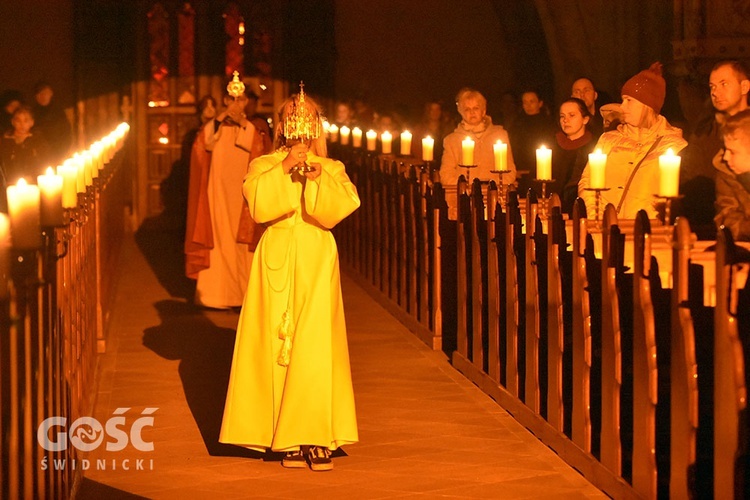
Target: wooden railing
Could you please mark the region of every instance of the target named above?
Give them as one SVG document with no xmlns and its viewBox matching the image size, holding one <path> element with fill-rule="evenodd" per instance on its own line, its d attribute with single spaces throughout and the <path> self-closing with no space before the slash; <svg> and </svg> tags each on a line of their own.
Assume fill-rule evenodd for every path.
<svg viewBox="0 0 750 500">
<path fill-rule="evenodd" d="M 343 265 L 429 345 L 436 349 L 454 334 L 453 365 L 599 488 L 615 498 L 687 498 L 713 494 L 715 498 L 746 498 L 749 492 L 744 480 L 748 473 L 747 363 L 750 337 L 750 292 L 743 287 L 750 264 L 748 249 L 733 243 L 729 232 L 721 229 L 716 242 L 696 241 L 686 220 L 679 218 L 673 226 L 650 220 L 641 212 L 636 220 L 618 221 L 614 207 L 608 205 L 600 221 L 588 220 L 582 199 L 577 201 L 571 220 L 564 219 L 556 196 L 542 201 L 531 192 L 522 200 L 511 190 L 502 203 L 495 183 L 468 185 L 462 177 L 457 186 L 458 220 L 448 221 L 444 190 L 420 161 L 410 158 L 368 155 L 334 147 L 333 153 L 343 159 L 362 199 L 362 207 L 337 230 Z M 419 305 L 427 295 L 427 313 L 410 299 L 414 293 Z"/>
<path fill-rule="evenodd" d="M 124 232 L 124 204 L 129 188 L 127 147 L 113 155 L 84 192 L 78 194 L 78 207 L 65 211 L 64 224 L 59 227 L 41 227 L 43 245 L 39 249 L 21 250 L 13 248 L 0 253 L 4 257 L 11 256 L 8 276 L 0 276 L 0 448 L 0 498 L 66 498 L 71 495 L 76 478 L 81 474 L 83 453 L 73 445 L 67 433 L 78 418 L 91 416 L 95 389 L 96 353 L 105 349 L 108 316 L 111 309 L 116 268 Z M 43 422 L 56 418 L 50 428 L 46 429 Z"/>
</svg>

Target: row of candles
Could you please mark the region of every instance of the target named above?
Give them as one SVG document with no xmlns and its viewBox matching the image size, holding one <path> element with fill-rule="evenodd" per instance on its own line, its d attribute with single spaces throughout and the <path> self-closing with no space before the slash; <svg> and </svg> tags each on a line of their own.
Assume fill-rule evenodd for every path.
<svg viewBox="0 0 750 500">
<path fill-rule="evenodd" d="M 659 158 L 660 178 L 658 195 L 664 197 L 677 197 L 679 190 L 679 172 L 681 159 L 670 149 Z M 324 129 L 331 142 L 338 142 L 346 147 L 350 142 L 354 148 L 361 148 L 363 132 L 359 127 L 350 128 L 345 125 L 340 128 L 336 125 L 324 121 Z M 605 170 L 608 156 L 599 150 L 589 154 L 590 181 L 588 186 L 592 189 L 605 189 Z M 536 179 L 542 181 L 552 181 L 551 156 L 552 151 L 544 146 L 536 149 Z M 507 144 L 498 140 L 493 146 L 494 160 L 494 170 L 507 171 Z M 461 166 L 474 166 L 474 153 L 475 143 L 471 137 L 466 137 L 462 142 Z M 427 135 L 422 140 L 422 161 L 433 161 L 434 139 Z M 400 134 L 400 155 L 407 156 L 411 155 L 412 134 L 407 130 Z M 391 154 L 393 135 L 386 130 L 380 136 L 382 154 Z M 378 134 L 372 129 L 365 133 L 367 151 L 375 151 Z"/>
<path fill-rule="evenodd" d="M 37 184 L 29 184 L 25 178 L 19 179 L 16 184 L 7 186 L 8 215 L 0 213 L 0 261 L 6 259 L 10 247 L 20 250 L 32 250 L 41 247 L 41 227 L 59 227 L 65 225 L 65 210 L 76 208 L 79 202 L 78 193 L 85 193 L 87 187 L 93 185 L 93 180 L 98 178 L 100 172 L 122 146 L 130 128 L 127 123 L 121 123 L 111 132 L 98 141 L 94 142 L 89 149 L 73 155 L 56 168 L 48 167 L 45 174 L 37 176 Z"/>
<path fill-rule="evenodd" d="M 340 128 L 335 124 L 331 124 L 324 122 L 323 127 L 328 138 L 332 143 L 339 142 L 344 146 L 351 144 L 354 148 L 362 148 L 363 131 L 358 126 L 351 129 L 345 125 Z M 413 136 L 411 132 L 407 130 L 400 133 L 400 154 L 404 156 L 410 156 Z M 431 136 L 427 136 L 422 139 L 422 161 L 433 161 L 434 144 L 434 140 Z M 381 154 L 392 154 L 392 146 L 393 136 L 388 130 L 380 134 L 381 150 Z M 366 142 L 366 149 L 369 151 L 376 151 L 378 135 L 375 130 L 368 130 L 364 135 Z"/>
</svg>

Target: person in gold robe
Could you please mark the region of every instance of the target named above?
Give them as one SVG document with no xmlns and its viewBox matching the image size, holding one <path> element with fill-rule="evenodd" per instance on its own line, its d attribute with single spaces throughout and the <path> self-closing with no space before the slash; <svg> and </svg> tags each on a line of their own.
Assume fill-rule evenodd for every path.
<svg viewBox="0 0 750 500">
<path fill-rule="evenodd" d="M 327 158 L 324 138 L 320 137 L 322 123 L 317 106 L 301 91 L 282 106 L 276 131 L 276 151 L 252 161 L 243 184 L 243 191 L 253 220 L 267 226 L 256 248 L 247 291 L 239 318 L 228 390 L 219 441 L 262 451 L 270 450 L 286 452 L 281 464 L 286 467 L 308 467 L 316 471 L 333 469 L 330 453 L 343 445 L 358 442 L 358 435 L 341 290 L 337 246 L 330 229 L 360 206 L 356 188 L 349 179 L 341 162 Z"/>
</svg>

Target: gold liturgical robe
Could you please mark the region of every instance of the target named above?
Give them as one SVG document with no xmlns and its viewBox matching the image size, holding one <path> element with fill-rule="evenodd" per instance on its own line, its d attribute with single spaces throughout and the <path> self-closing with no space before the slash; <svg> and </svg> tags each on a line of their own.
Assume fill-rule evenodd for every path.
<svg viewBox="0 0 750 500">
<path fill-rule="evenodd" d="M 308 154 L 308 162 L 322 164 L 322 174 L 315 181 L 293 182 L 290 174 L 284 174 L 281 162 L 287 153 L 278 152 L 252 160 L 243 188 L 253 219 L 268 226 L 257 247 L 250 273 L 249 283 L 238 325 L 229 384 L 219 441 L 259 450 L 292 451 L 303 445 L 319 445 L 334 450 L 343 445 L 358 441 L 358 436 L 341 291 L 337 247 L 330 229 L 359 207 L 360 201 L 356 189 L 347 176 L 341 162 Z M 285 342 L 280 329 L 290 337 L 288 365 L 284 366 L 282 352 Z"/>
</svg>

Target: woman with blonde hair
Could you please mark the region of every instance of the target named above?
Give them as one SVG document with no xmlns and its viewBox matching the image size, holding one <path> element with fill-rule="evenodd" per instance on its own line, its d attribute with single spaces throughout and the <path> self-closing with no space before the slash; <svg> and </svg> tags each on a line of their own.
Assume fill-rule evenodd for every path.
<svg viewBox="0 0 750 500">
<path fill-rule="evenodd" d="M 341 162 L 327 158 L 324 138 L 320 134 L 322 121 L 317 107 L 302 91 L 285 102 L 281 109 L 276 134 L 276 151 L 252 161 L 243 183 L 243 191 L 253 219 L 267 227 L 256 248 L 245 299 L 239 319 L 230 379 L 219 441 L 261 451 L 270 450 L 284 452 L 283 467 L 309 467 L 314 471 L 332 470 L 330 454 L 340 446 L 358 441 L 358 436 L 341 291 L 337 248 L 331 229 L 360 206 L 359 197 Z"/>
<path fill-rule="evenodd" d="M 657 207 L 659 200 L 653 196 L 658 190 L 660 174 L 658 160 L 669 148 L 676 155 L 688 144 L 683 138 L 681 129 L 672 126 L 660 112 L 665 99 L 666 83 L 662 75 L 662 65 L 657 62 L 629 79 L 623 86 L 621 92 L 620 118 L 622 123 L 615 129 L 602 134 L 595 147 L 607 155 L 605 174 L 605 187 L 610 189 L 601 193 L 602 200 L 600 208 L 611 202 L 616 208 L 620 219 L 634 219 L 639 210 L 644 209 L 650 218 L 655 219 L 658 215 Z M 582 174 L 578 187 L 579 196 L 585 200 L 589 218 L 594 218 L 595 194 L 587 189 L 590 184 L 590 168 L 587 164 Z"/>
</svg>

